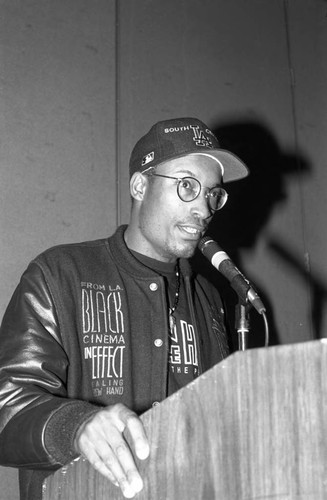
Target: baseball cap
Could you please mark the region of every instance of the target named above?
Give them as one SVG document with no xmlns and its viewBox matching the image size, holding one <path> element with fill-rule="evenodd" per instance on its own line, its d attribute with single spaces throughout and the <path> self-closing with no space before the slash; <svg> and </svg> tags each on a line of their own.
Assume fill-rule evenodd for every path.
<svg viewBox="0 0 327 500">
<path fill-rule="evenodd" d="M 200 120 L 196 118 L 175 118 L 158 122 L 137 142 L 133 149 L 131 154 L 129 167 L 131 176 L 136 172 L 144 172 L 166 161 L 196 153 L 204 154 L 217 160 L 222 165 L 223 177 L 223 182 L 229 182 L 241 179 L 247 176 L 249 172 L 245 164 L 234 154 L 229 151 L 220 148 L 218 140 L 212 131 Z"/>
</svg>

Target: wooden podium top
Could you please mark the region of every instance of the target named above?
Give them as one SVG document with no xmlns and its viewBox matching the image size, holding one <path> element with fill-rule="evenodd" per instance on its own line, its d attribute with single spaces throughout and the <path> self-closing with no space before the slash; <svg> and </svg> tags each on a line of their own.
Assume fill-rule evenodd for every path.
<svg viewBox="0 0 327 500">
<path fill-rule="evenodd" d="M 144 462 L 139 461 L 138 465 L 145 482 L 145 488 L 134 498 L 142 500 L 311 500 L 322 500 L 327 498 L 327 401 L 326 393 L 327 373 L 327 339 L 318 341 L 237 352 L 222 362 L 142 416 L 151 447 L 150 458 Z M 86 460 L 78 459 L 54 474 L 45 481 L 43 500 L 116 500 L 124 498 L 119 490 L 98 473 L 93 470 Z"/>
</svg>

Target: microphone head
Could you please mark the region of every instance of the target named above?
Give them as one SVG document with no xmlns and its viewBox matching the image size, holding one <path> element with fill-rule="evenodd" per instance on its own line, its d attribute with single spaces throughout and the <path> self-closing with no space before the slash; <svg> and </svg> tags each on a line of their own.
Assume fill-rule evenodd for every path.
<svg viewBox="0 0 327 500">
<path fill-rule="evenodd" d="M 203 255 L 211 261 L 212 257 L 218 252 L 223 252 L 225 253 L 217 243 L 212 238 L 208 236 L 204 236 L 200 241 L 198 245 L 199 248 Z"/>
<path fill-rule="evenodd" d="M 205 236 L 199 241 L 198 246 L 198 247 L 202 253 L 209 242 L 213 242 L 214 244 L 214 240 L 210 237 L 208 236 Z"/>
</svg>

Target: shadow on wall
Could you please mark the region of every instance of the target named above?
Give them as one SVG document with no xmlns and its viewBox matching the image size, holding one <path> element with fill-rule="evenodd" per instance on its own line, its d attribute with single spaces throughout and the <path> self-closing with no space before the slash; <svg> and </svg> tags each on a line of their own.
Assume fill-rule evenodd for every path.
<svg viewBox="0 0 327 500">
<path fill-rule="evenodd" d="M 285 181 L 287 176 L 301 176 L 309 172 L 309 165 L 303 158 L 296 155 L 291 152 L 281 151 L 271 131 L 263 123 L 246 121 L 247 122 L 227 123 L 217 125 L 214 130 L 222 148 L 232 151 L 245 162 L 251 173 L 247 178 L 227 185 L 229 196 L 228 202 L 222 211 L 214 218 L 209 227 L 208 233 L 229 255 L 237 266 L 242 270 L 241 250 L 254 248 L 257 239 L 267 223 L 275 206 L 286 201 L 287 195 L 285 188 Z M 211 266 L 198 251 L 194 259 L 195 268 L 201 265 L 201 272 L 220 289 L 225 300 L 230 330 L 232 337 L 232 348 L 236 350 L 238 343 L 235 331 L 235 307 L 239 299 L 226 281 L 218 272 L 213 273 Z M 263 331 L 263 319 L 257 312 L 250 310 L 250 331 L 248 347 L 262 347 L 264 343 L 263 335 L 257 333 Z M 270 333 L 270 345 L 277 345 L 279 341 L 272 310 L 268 296 L 265 292 L 264 284 L 256 281 L 255 285 L 266 307 Z M 302 267 L 298 273 L 306 272 Z"/>
</svg>

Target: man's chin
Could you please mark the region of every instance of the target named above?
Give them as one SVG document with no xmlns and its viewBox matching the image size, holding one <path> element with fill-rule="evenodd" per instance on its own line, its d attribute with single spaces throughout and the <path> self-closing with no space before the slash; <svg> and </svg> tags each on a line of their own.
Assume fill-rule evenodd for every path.
<svg viewBox="0 0 327 500">
<path fill-rule="evenodd" d="M 176 256 L 179 258 L 187 258 L 185 259 L 191 258 L 194 254 L 196 250 L 198 243 L 198 241 L 193 241 L 192 239 L 192 241 L 179 245 L 177 249 L 176 250 Z"/>
</svg>

